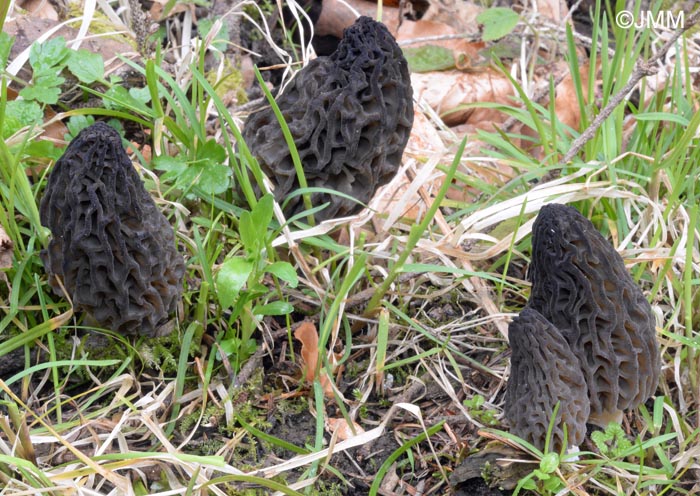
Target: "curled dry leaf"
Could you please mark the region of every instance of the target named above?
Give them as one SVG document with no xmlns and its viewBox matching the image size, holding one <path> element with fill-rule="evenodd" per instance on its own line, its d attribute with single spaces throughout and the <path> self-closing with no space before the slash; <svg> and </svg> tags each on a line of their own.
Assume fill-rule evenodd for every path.
<svg viewBox="0 0 700 496">
<path fill-rule="evenodd" d="M 339 441 L 343 441 L 365 432 L 365 430 L 356 422 L 352 421 L 352 429 L 344 418 L 326 418 L 326 427 L 329 432 L 333 433 L 337 432 L 337 438 Z"/>
<path fill-rule="evenodd" d="M 318 336 L 316 328 L 313 323 L 305 321 L 295 330 L 294 337 L 302 343 L 301 356 L 304 363 L 305 379 L 310 382 L 313 382 L 318 360 Z"/>
<path fill-rule="evenodd" d="M 295 330 L 294 337 L 302 343 L 301 354 L 304 370 L 304 376 L 307 382 L 313 383 L 318 366 L 319 354 L 319 342 L 318 331 L 313 323 L 305 321 Z M 333 397 L 332 383 L 326 372 L 318 377 L 326 397 Z"/>
<path fill-rule="evenodd" d="M 444 123 L 449 126 L 461 126 L 457 131 L 470 133 L 478 129 L 493 131 L 493 126 L 504 123 L 509 116 L 497 109 L 485 108 L 462 108 L 466 105 L 483 102 L 490 102 L 513 106 L 518 104 L 514 101 L 515 92 L 511 82 L 503 75 L 492 68 L 479 72 L 464 72 L 456 70 L 418 74 L 414 72 L 411 76 L 411 83 L 417 99 L 422 99 L 441 116 Z M 557 85 L 554 105 L 557 118 L 564 124 L 574 129 L 580 129 L 580 109 L 573 86 L 573 79 L 568 72 L 568 67 L 556 66 L 554 75 L 566 74 Z M 534 135 L 535 132 L 521 125 L 517 125 L 509 130 L 516 134 Z M 588 80 L 588 65 L 582 65 L 579 69 L 580 77 L 585 85 Z M 541 74 L 542 80 L 548 80 L 552 71 Z"/>
<path fill-rule="evenodd" d="M 562 123 L 574 129 L 580 129 L 581 116 L 580 107 L 577 97 L 574 80 L 570 71 L 555 88 L 555 111 L 558 118 Z M 579 75 L 582 87 L 587 89 L 588 85 L 589 64 L 581 64 L 579 71 Z M 584 99 L 588 95 L 584 95 Z"/>
</svg>

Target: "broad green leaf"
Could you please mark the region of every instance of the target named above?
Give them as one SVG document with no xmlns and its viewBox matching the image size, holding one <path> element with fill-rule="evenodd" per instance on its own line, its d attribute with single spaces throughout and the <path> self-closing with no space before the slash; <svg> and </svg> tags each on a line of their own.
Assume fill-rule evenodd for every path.
<svg viewBox="0 0 700 496">
<path fill-rule="evenodd" d="M 40 157 L 54 160 L 55 161 L 59 159 L 63 153 L 64 148 L 55 146 L 50 140 L 33 140 L 26 145 L 25 151 L 29 156 Z"/>
<path fill-rule="evenodd" d="M 242 211 L 239 221 L 239 234 L 243 245 L 246 251 L 249 255 L 253 255 L 259 253 L 261 244 L 260 237 L 260 229 L 254 223 L 251 213 L 247 211 Z"/>
<path fill-rule="evenodd" d="M 197 172 L 197 184 L 204 192 L 207 196 L 220 194 L 226 191 L 229 187 L 231 171 L 226 165 L 208 161 L 203 162 L 205 163 L 197 164 L 193 167 Z"/>
<path fill-rule="evenodd" d="M 124 109 L 136 111 L 148 116 L 152 116 L 151 110 L 142 102 L 130 94 L 128 90 L 122 86 L 118 85 L 114 85 L 107 90 L 103 95 L 103 101 L 106 108 L 111 109 L 120 110 Z"/>
<path fill-rule="evenodd" d="M 35 43 L 31 46 L 29 60 L 31 65 L 35 72 L 50 69 L 56 69 L 55 73 L 63 67 L 70 53 L 70 49 L 66 45 L 65 39 L 61 36 L 48 40 L 43 43 Z"/>
<path fill-rule="evenodd" d="M 196 183 L 201 190 L 208 196 L 220 194 L 228 190 L 230 183 L 231 170 L 225 165 L 226 157 L 226 150 L 213 139 L 210 139 L 197 148 L 195 162 L 189 166 L 196 177 Z"/>
<path fill-rule="evenodd" d="M 4 69 L 6 67 L 8 59 L 12 46 L 14 43 L 15 38 L 10 36 L 9 34 L 3 31 L 4 32 L 0 32 L 0 69 Z"/>
<path fill-rule="evenodd" d="M 226 150 L 213 139 L 209 139 L 197 148 L 196 153 L 196 161 L 202 161 L 207 160 L 218 163 L 223 163 L 226 159 Z"/>
<path fill-rule="evenodd" d="M 273 274 L 280 279 L 286 282 L 291 288 L 296 288 L 298 284 L 298 277 L 296 272 L 293 266 L 289 262 L 278 261 L 267 266 L 265 270 L 269 273 Z"/>
<path fill-rule="evenodd" d="M 151 101 L 151 95 L 148 87 L 139 88 L 133 87 L 129 89 L 129 94 L 136 100 L 140 102 L 144 105 Z"/>
<path fill-rule="evenodd" d="M 482 38 L 483 41 L 489 41 L 499 39 L 511 33 L 519 21 L 520 17 L 516 12 L 509 8 L 501 7 L 494 7 L 481 12 L 476 18 L 477 22 L 484 26 Z"/>
<path fill-rule="evenodd" d="M 152 163 L 156 170 L 164 171 L 164 173 L 161 177 L 162 180 L 174 182 L 179 188 L 178 181 L 182 175 L 186 173 L 188 166 L 187 162 L 183 159 L 178 157 L 173 157 L 165 155 L 161 155 L 154 158 Z"/>
<path fill-rule="evenodd" d="M 102 56 L 84 49 L 75 51 L 71 51 L 67 61 L 68 68 L 82 83 L 90 84 L 103 78 L 104 74 L 104 62 Z"/>
<path fill-rule="evenodd" d="M 535 482 L 532 478 L 529 478 L 521 485 L 522 489 L 529 490 L 533 491 L 537 489 L 537 486 Z"/>
<path fill-rule="evenodd" d="M 539 480 L 544 481 L 548 480 L 552 477 L 550 475 L 546 473 L 539 469 L 534 469 L 533 473 Z"/>
<path fill-rule="evenodd" d="M 547 453 L 542 459 L 540 463 L 540 470 L 546 474 L 550 474 L 554 472 L 558 468 L 559 464 L 559 457 L 557 453 Z"/>
<path fill-rule="evenodd" d="M 76 115 L 71 117 L 68 121 L 67 126 L 69 133 L 66 140 L 71 140 L 77 136 L 82 130 L 94 124 L 95 120 L 93 116 Z"/>
<path fill-rule="evenodd" d="M 257 342 L 253 339 L 242 340 L 237 337 L 229 337 L 231 338 L 224 339 L 219 342 L 221 348 L 227 356 L 236 355 L 242 356 L 246 358 L 252 355 L 257 350 Z"/>
<path fill-rule="evenodd" d="M 417 48 L 403 48 L 402 50 L 411 71 L 420 73 L 422 72 L 439 71 L 449 69 L 455 67 L 455 61 L 452 51 L 444 47 L 433 45 L 425 45 Z"/>
<path fill-rule="evenodd" d="M 254 315 L 285 315 L 289 314 L 294 311 L 293 305 L 287 302 L 283 301 L 276 301 L 263 305 L 255 306 L 252 311 Z"/>
<path fill-rule="evenodd" d="M 164 181 L 172 182 L 176 188 L 188 190 L 194 183 L 208 196 L 221 194 L 229 188 L 230 182 L 231 171 L 226 165 L 205 160 L 201 162 L 189 163 L 183 159 L 176 157 L 164 156 L 160 156 L 153 159 L 153 164 L 156 169 L 166 172 L 161 177 Z"/>
<path fill-rule="evenodd" d="M 251 301 L 259 297 L 266 295 L 270 292 L 270 289 L 262 283 L 254 281 L 255 282 L 250 282 L 246 289 L 246 293 L 251 299 Z"/>
<path fill-rule="evenodd" d="M 229 308 L 233 303 L 244 286 L 253 268 L 253 264 L 245 258 L 239 257 L 234 257 L 225 261 L 222 266 L 217 275 L 216 283 L 219 302 L 223 309 Z"/>
<path fill-rule="evenodd" d="M 256 227 L 257 225 L 261 233 L 261 240 L 263 240 L 267 234 L 267 229 L 273 217 L 273 196 L 268 193 L 261 198 L 253 208 L 251 212 L 252 221 Z"/>
</svg>

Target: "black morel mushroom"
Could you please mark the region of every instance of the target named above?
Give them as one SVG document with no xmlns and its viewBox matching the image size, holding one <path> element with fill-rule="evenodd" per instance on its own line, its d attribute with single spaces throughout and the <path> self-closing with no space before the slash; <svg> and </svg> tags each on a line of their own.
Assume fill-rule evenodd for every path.
<svg viewBox="0 0 700 496">
<path fill-rule="evenodd" d="M 76 309 L 87 311 L 102 327 L 129 334 L 158 335 L 164 332 L 162 325 L 176 308 L 181 295 L 184 270 L 184 258 L 176 251 L 173 230 L 148 193 L 123 148 L 119 134 L 107 124 L 99 122 L 81 132 L 70 144 L 51 172 L 40 207 L 41 223 L 51 230 L 52 238 L 41 256 L 54 292 L 59 295 L 64 295 L 57 278 L 61 280 Z"/>
<path fill-rule="evenodd" d="M 330 56 L 316 58 L 298 73 L 279 97 L 277 103 L 288 126 L 299 154 L 308 186 L 336 190 L 364 203 L 370 200 L 378 188 L 391 180 L 399 168 L 403 151 L 408 140 L 413 121 L 412 91 L 407 63 L 395 40 L 384 25 L 366 17 L 361 17 L 346 30 L 337 50 Z M 290 151 L 285 143 L 281 128 L 271 108 L 251 114 L 244 127 L 243 137 L 264 172 L 273 184 L 275 197 L 281 203 L 299 186 Z M 333 194 L 315 193 L 310 198 L 314 206 L 331 203 L 315 217 L 321 220 L 351 215 L 363 207 L 356 202 Z M 298 196 L 291 199 L 285 208 L 285 214 L 289 216 L 304 210 L 302 198 Z"/>
<path fill-rule="evenodd" d="M 549 425 L 555 407 L 559 402 L 559 408 L 553 424 L 551 447 L 558 452 L 564 443 L 564 426 L 567 434 L 567 447 L 577 446 L 582 443 L 586 433 L 586 421 L 589 415 L 589 403 L 585 381 L 577 359 L 561 333 L 536 310 L 527 307 L 509 325 L 509 342 L 512 350 L 510 375 L 508 380 L 505 397 L 505 415 L 511 427 L 511 432 L 531 443 L 539 449 L 544 448 Z"/>
<path fill-rule="evenodd" d="M 652 395 L 656 388 L 660 370 L 660 359 L 655 329 L 655 319 L 650 305 L 625 268 L 623 260 L 610 243 L 574 208 L 552 203 L 542 208 L 533 226 L 532 261 L 530 268 L 532 291 L 529 304 L 561 331 L 579 360 L 587 384 L 591 407 L 590 422 L 605 427 L 611 420 L 619 421 L 623 410 L 634 407 Z"/>
</svg>

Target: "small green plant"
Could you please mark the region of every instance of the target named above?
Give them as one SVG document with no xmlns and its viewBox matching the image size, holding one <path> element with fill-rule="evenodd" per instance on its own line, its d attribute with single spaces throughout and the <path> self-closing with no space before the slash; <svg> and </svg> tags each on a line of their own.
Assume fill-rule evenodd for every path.
<svg viewBox="0 0 700 496">
<path fill-rule="evenodd" d="M 476 394 L 470 398 L 463 401 L 463 405 L 465 406 L 472 417 L 478 421 L 488 426 L 492 426 L 497 425 L 499 421 L 496 418 L 496 412 L 492 409 L 484 408 L 485 403 L 485 399 L 482 395 Z"/>
<path fill-rule="evenodd" d="M 161 155 L 154 160 L 155 168 L 164 172 L 160 179 L 172 183 L 175 188 L 185 191 L 189 191 L 195 183 L 204 195 L 218 195 L 229 189 L 229 178 L 231 174 L 230 170 L 224 163 L 226 159 L 226 150 L 213 139 L 209 139 L 195 149 L 194 156 L 190 159 L 174 156 Z M 187 197 L 195 197 L 190 192 Z"/>
<path fill-rule="evenodd" d="M 541 459 L 538 468 L 534 470 L 524 478 L 519 483 L 514 494 L 517 494 L 519 489 L 535 491 L 539 494 L 556 494 L 562 489 L 566 487 L 565 482 L 554 473 L 559 469 L 560 463 L 560 459 L 558 453 L 547 453 Z"/>
<path fill-rule="evenodd" d="M 618 458 L 632 447 L 632 443 L 627 439 L 623 430 L 620 424 L 613 422 L 606 427 L 604 431 L 596 431 L 591 434 L 591 438 L 602 455 L 612 458 Z"/>
<path fill-rule="evenodd" d="M 269 247 L 271 233 L 266 229 L 272 220 L 273 212 L 273 196 L 268 194 L 261 198 L 251 211 L 242 211 L 239 220 L 239 231 L 243 254 L 230 257 L 222 265 L 216 277 L 216 285 L 219 302 L 222 309 L 232 311 L 228 320 L 230 325 L 220 346 L 227 353 L 236 356 L 236 363 L 240 364 L 254 352 L 256 346 L 251 337 L 262 317 L 268 315 L 285 315 L 292 312 L 294 306 L 283 300 L 261 303 L 257 301 L 271 295 L 270 290 L 263 283 L 263 278 L 268 274 L 287 283 L 291 287 L 296 287 L 298 283 L 298 276 L 290 263 L 281 261 L 273 262 L 268 259 L 273 252 Z"/>
</svg>

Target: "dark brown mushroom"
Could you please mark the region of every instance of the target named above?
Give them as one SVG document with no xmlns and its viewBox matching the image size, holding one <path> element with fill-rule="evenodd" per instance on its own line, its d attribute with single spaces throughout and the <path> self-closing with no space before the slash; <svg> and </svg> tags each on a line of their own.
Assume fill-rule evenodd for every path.
<svg viewBox="0 0 700 496">
<path fill-rule="evenodd" d="M 611 421 L 620 421 L 623 410 L 634 407 L 651 396 L 656 389 L 660 370 L 660 359 L 655 329 L 655 319 L 650 305 L 625 268 L 623 260 L 610 243 L 574 208 L 552 203 L 542 208 L 533 226 L 531 277 L 532 292 L 529 304 L 561 331 L 579 360 L 587 384 L 591 407 L 590 422 L 604 427 Z"/>
<path fill-rule="evenodd" d="M 347 29 L 337 49 L 331 56 L 315 58 L 296 75 L 276 101 L 289 128 L 300 157 L 308 187 L 320 187 L 341 192 L 363 203 L 368 203 L 378 188 L 391 180 L 398 170 L 413 122 L 413 103 L 408 66 L 397 43 L 384 25 L 367 17 L 361 17 Z M 243 137 L 264 172 L 273 184 L 275 197 L 281 203 L 300 187 L 290 150 L 287 146 L 280 125 L 270 107 L 250 115 L 244 126 Z M 316 215 L 317 221 L 355 214 L 363 207 L 355 201 L 329 193 L 312 193 L 311 200 L 313 206 L 331 203 Z M 288 217 L 304 210 L 302 198 L 298 196 L 290 199 L 284 211 Z"/>
<path fill-rule="evenodd" d="M 61 283 L 72 300 L 74 308 L 88 312 L 102 327 L 129 334 L 158 335 L 165 331 L 163 324 L 175 309 L 181 295 L 184 270 L 184 259 L 176 250 L 173 230 L 148 193 L 122 146 L 120 135 L 107 124 L 99 122 L 84 130 L 72 141 L 51 172 L 40 207 L 41 223 L 51 230 L 52 236 L 47 249 L 41 251 L 41 257 L 48 274 L 50 284 L 56 294 L 63 295 Z"/>
<path fill-rule="evenodd" d="M 527 307 L 509 325 L 509 342 L 512 350 L 510 374 L 505 392 L 505 416 L 511 427 L 511 432 L 531 443 L 539 449 L 543 449 L 555 406 L 559 403 L 559 408 L 553 424 L 551 448 L 559 452 L 564 443 L 566 429 L 567 448 L 580 445 L 586 434 L 586 421 L 589 415 L 589 405 L 586 384 L 577 359 L 562 334 L 536 310 Z"/>
</svg>

